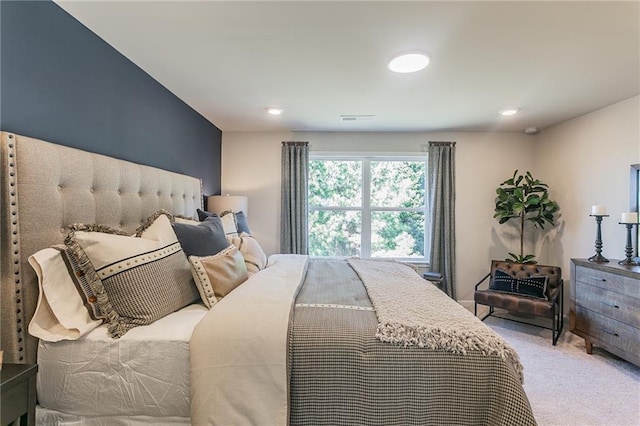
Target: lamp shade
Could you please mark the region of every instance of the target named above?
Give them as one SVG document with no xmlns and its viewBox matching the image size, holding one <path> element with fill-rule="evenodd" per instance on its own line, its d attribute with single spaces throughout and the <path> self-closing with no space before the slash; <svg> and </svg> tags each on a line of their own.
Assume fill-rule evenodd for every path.
<svg viewBox="0 0 640 426">
<path fill-rule="evenodd" d="M 248 218 L 248 198 L 245 196 L 221 195 L 207 196 L 207 211 L 214 213 L 221 214 L 227 211 L 232 211 L 235 213 L 242 211 Z"/>
</svg>

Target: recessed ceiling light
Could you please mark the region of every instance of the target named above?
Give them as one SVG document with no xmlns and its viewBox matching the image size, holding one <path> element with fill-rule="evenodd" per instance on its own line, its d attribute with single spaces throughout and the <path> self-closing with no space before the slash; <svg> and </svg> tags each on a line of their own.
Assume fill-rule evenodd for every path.
<svg viewBox="0 0 640 426">
<path fill-rule="evenodd" d="M 273 115 L 280 115 L 283 111 L 283 109 L 276 107 L 268 107 L 264 109 L 270 114 Z"/>
<path fill-rule="evenodd" d="M 504 109 L 498 112 L 502 115 L 505 116 L 509 116 L 517 114 L 520 110 L 519 108 L 507 108 L 509 109 Z"/>
<path fill-rule="evenodd" d="M 424 69 L 429 63 L 430 59 L 428 55 L 422 52 L 417 52 L 405 52 L 396 56 L 388 63 L 388 67 L 391 71 L 399 73 L 412 73 Z"/>
</svg>

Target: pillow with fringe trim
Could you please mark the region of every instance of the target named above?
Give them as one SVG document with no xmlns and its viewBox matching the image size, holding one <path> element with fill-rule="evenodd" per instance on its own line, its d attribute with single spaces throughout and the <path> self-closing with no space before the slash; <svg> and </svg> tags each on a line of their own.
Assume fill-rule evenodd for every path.
<svg viewBox="0 0 640 426">
<path fill-rule="evenodd" d="M 199 295 L 192 279 L 189 263 L 171 226 L 172 216 L 162 211 L 149 218 L 139 229 L 134 238 L 120 231 L 105 226 L 76 224 L 71 227 L 72 232 L 65 238 L 65 243 L 74 253 L 78 260 L 79 266 L 96 296 L 98 303 L 108 322 L 108 335 L 117 339 L 134 327 L 149 324 L 197 300 Z"/>
</svg>

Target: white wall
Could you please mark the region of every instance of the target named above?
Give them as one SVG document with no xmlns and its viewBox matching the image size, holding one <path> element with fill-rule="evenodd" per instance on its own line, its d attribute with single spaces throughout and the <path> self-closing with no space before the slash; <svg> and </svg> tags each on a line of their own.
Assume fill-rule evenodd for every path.
<svg viewBox="0 0 640 426">
<path fill-rule="evenodd" d="M 596 222 L 590 215 L 592 205 L 601 204 L 606 206 L 610 217 L 602 219 L 603 254 L 608 260 L 625 258 L 626 228 L 619 224 L 621 213 L 630 211 L 630 165 L 640 163 L 640 97 L 636 96 L 545 130 L 536 137 L 535 163 L 538 174 L 544 176 L 551 189 L 550 194 L 559 203 L 562 213 L 558 235 L 554 243 L 546 245 L 551 250 L 544 255 L 552 264 L 561 265 L 565 279 L 569 279 L 570 258 L 587 258 L 595 254 Z"/>
<path fill-rule="evenodd" d="M 252 234 L 268 255 L 279 252 L 281 163 L 280 153 L 281 141 L 293 140 L 291 133 L 244 133 L 222 132 L 222 194 L 246 195 L 248 199 L 248 207 L 249 213 L 248 220 Z"/>
<path fill-rule="evenodd" d="M 618 259 L 623 257 L 626 235 L 624 227 L 618 224 L 620 213 L 629 211 L 629 181 L 631 164 L 640 162 L 640 99 L 635 97 L 549 128 L 534 136 L 517 133 L 326 133 L 317 132 L 267 133 L 244 133 L 224 132 L 222 139 L 222 193 L 248 195 L 252 232 L 269 255 L 279 251 L 280 207 L 280 160 L 281 140 L 309 140 L 312 151 L 417 152 L 430 140 L 456 141 L 456 192 L 457 298 L 464 306 L 472 307 L 473 286 L 487 271 L 490 260 L 507 258 L 507 253 L 519 251 L 518 232 L 512 224 L 499 225 L 493 218 L 495 188 L 516 170 L 531 171 L 534 176 L 549 184 L 551 197 L 559 203 L 561 214 L 556 227 L 534 238 L 535 234 L 527 233 L 524 252 L 536 254 L 539 263 L 562 266 L 568 282 L 570 258 L 594 255 L 595 221 L 589 216 L 591 205 L 605 204 L 611 217 L 605 218 L 602 228 L 605 257 Z"/>
<path fill-rule="evenodd" d="M 250 215 L 249 220 L 252 232 L 269 255 L 279 251 L 280 177 L 280 162 L 281 140 L 309 140 L 312 151 L 375 152 L 421 152 L 427 141 L 456 141 L 456 195 L 457 297 L 466 306 L 473 297 L 473 286 L 488 270 L 489 263 L 492 258 L 504 259 L 508 252 L 517 250 L 518 241 L 514 234 L 504 236 L 505 226 L 499 226 L 493 217 L 495 190 L 499 183 L 511 176 L 515 169 L 532 170 L 534 165 L 534 137 L 518 133 L 311 133 L 305 132 L 283 133 L 242 133 L 224 132 L 222 146 L 222 193 L 248 194 Z"/>
</svg>

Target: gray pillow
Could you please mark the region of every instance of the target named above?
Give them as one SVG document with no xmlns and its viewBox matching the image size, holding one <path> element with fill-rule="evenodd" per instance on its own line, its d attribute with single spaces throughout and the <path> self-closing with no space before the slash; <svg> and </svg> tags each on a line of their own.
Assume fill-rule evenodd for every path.
<svg viewBox="0 0 640 426">
<path fill-rule="evenodd" d="M 251 234 L 246 215 L 242 210 L 234 214 L 238 234 L 244 233 Z M 198 218 L 202 221 L 209 217 L 214 216 L 218 217 L 217 213 L 213 213 L 206 211 L 204 211 L 198 208 L 197 211 Z"/>
<path fill-rule="evenodd" d="M 208 256 L 216 254 L 227 247 L 228 243 L 223 229 L 221 220 L 216 214 L 207 218 L 202 222 L 197 225 L 193 225 L 184 223 L 173 223 L 172 225 L 181 246 L 187 257 L 192 255 L 199 256 Z"/>
<path fill-rule="evenodd" d="M 200 221 L 204 221 L 207 218 L 213 216 L 219 216 L 215 213 L 214 213 L 202 210 L 199 208 L 196 209 L 196 210 L 198 218 Z"/>
<path fill-rule="evenodd" d="M 238 211 L 235 215 L 238 234 L 244 233 L 251 234 L 250 229 L 249 231 L 248 221 L 246 216 L 243 211 Z"/>
</svg>

